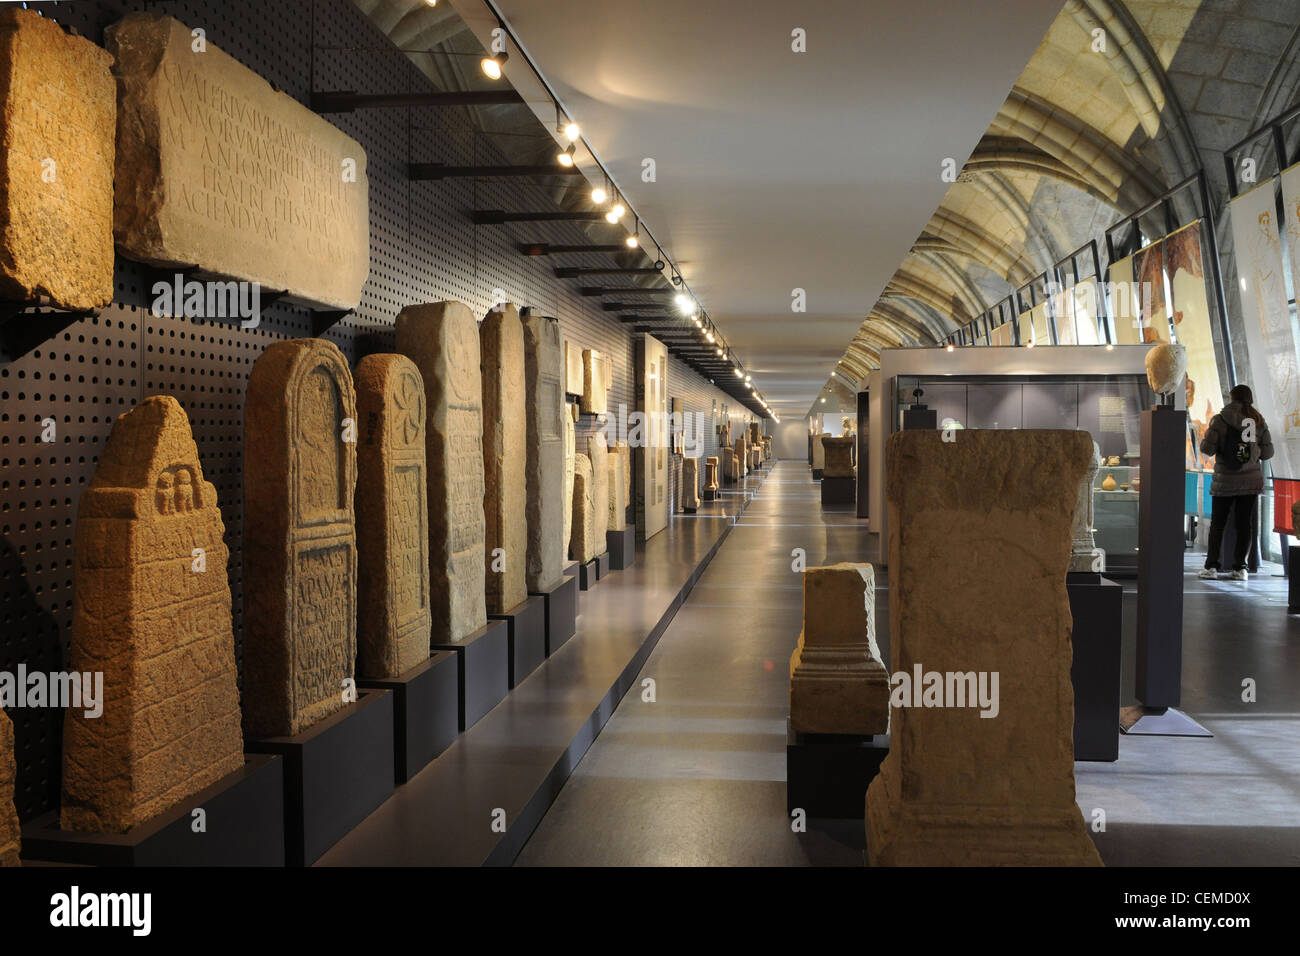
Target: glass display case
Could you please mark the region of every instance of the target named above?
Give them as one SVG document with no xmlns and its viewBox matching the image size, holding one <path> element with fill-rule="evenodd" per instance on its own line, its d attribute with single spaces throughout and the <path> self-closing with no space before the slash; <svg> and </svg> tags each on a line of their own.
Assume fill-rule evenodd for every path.
<svg viewBox="0 0 1300 956">
<path fill-rule="evenodd" d="M 1107 573 L 1123 576 L 1136 574 L 1138 546 L 1138 518 L 1141 412 L 1157 403 L 1144 375 L 1118 375 L 896 376 L 895 381 L 895 415 L 901 429 L 902 410 L 914 402 L 913 390 L 922 389 L 922 402 L 937 412 L 937 427 L 1000 429 L 1032 428 L 1085 430 L 1098 444 L 1103 463 L 1094 481 L 1094 517 L 1096 546 L 1105 552 Z M 1108 476 L 1113 479 L 1114 488 L 1103 487 Z"/>
</svg>

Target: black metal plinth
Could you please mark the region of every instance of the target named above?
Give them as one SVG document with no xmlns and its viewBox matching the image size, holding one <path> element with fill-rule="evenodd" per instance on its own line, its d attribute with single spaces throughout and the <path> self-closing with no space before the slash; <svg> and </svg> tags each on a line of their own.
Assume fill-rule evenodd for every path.
<svg viewBox="0 0 1300 956">
<path fill-rule="evenodd" d="M 812 476 L 814 481 L 821 481 L 823 478 L 823 469 L 817 468 L 812 468 Z"/>
<path fill-rule="evenodd" d="M 802 810 L 811 818 L 838 819 L 860 819 L 864 816 L 866 790 L 889 750 L 889 735 L 868 736 L 829 734 L 807 734 L 795 731 L 787 722 L 787 811 Z"/>
<path fill-rule="evenodd" d="M 429 659 L 397 678 L 358 678 L 358 686 L 392 691 L 394 724 L 394 779 L 397 784 L 405 783 L 446 749 L 459 734 L 459 682 L 456 655 L 449 651 L 433 652 Z"/>
<path fill-rule="evenodd" d="M 22 859 L 89 866 L 283 866 L 285 862 L 284 819 L 284 761 L 274 754 L 246 754 L 244 766 L 148 822 L 125 833 L 87 833 L 60 830 L 57 810 L 41 815 L 22 828 Z"/>
<path fill-rule="evenodd" d="M 1137 604 L 1136 697 L 1148 708 L 1176 707 L 1180 702 L 1181 684 L 1184 553 L 1182 537 L 1184 465 L 1186 437 L 1186 412 L 1160 405 L 1141 414 L 1141 467 L 1142 491 L 1139 502 L 1138 594 Z"/>
<path fill-rule="evenodd" d="M 531 595 L 504 615 L 488 614 L 489 620 L 503 621 L 507 624 L 509 653 L 508 658 L 508 687 L 513 689 L 535 670 L 546 659 L 546 603 L 543 596 Z"/>
<path fill-rule="evenodd" d="M 448 651 L 456 653 L 459 690 L 459 729 L 462 733 L 484 716 L 504 698 L 509 689 L 509 665 L 510 651 L 507 622 L 499 620 L 489 620 L 485 626 L 458 642 L 432 644 L 432 651 Z"/>
<path fill-rule="evenodd" d="M 1288 550 L 1288 614 L 1300 614 L 1300 546 L 1291 546 Z"/>
<path fill-rule="evenodd" d="M 539 594 L 545 601 L 545 653 L 548 658 L 576 633 L 577 601 L 578 584 L 576 575 L 570 575 L 562 578 L 560 582 L 550 590 Z"/>
<path fill-rule="evenodd" d="M 579 566 L 579 584 L 580 590 L 585 591 L 589 590 L 599 581 L 598 559 L 594 559 L 589 562 L 583 564 Z"/>
<path fill-rule="evenodd" d="M 1118 759 L 1122 621 L 1122 586 L 1095 573 L 1069 573 L 1067 577 L 1067 588 L 1073 622 L 1071 635 L 1072 655 L 1071 679 L 1074 695 L 1074 760 L 1079 761 L 1114 761 Z"/>
<path fill-rule="evenodd" d="M 393 694 L 387 690 L 360 689 L 358 700 L 293 737 L 253 738 L 245 744 L 250 752 L 277 754 L 284 760 L 283 818 L 285 863 L 290 866 L 308 866 L 394 793 Z"/>
<path fill-rule="evenodd" d="M 628 524 L 624 529 L 607 531 L 607 551 L 609 566 L 609 570 L 624 570 L 632 566 L 635 562 L 635 535 L 636 529 L 634 524 Z"/>
<path fill-rule="evenodd" d="M 830 476 L 822 478 L 820 489 L 822 505 L 853 505 L 856 500 L 856 478 L 851 476 L 847 477 Z"/>
<path fill-rule="evenodd" d="M 717 499 L 718 495 L 717 489 L 705 487 L 701 492 L 701 500 L 706 501 L 712 501 Z"/>
</svg>

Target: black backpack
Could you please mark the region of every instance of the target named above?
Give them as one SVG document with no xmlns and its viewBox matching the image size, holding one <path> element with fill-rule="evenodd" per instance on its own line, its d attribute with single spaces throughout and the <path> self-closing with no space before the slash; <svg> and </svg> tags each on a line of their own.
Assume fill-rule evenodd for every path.
<svg viewBox="0 0 1300 956">
<path fill-rule="evenodd" d="M 1251 460 L 1251 443 L 1244 441 L 1242 430 L 1224 419 L 1223 423 L 1226 430 L 1226 441 L 1215 459 L 1224 471 L 1238 471 Z"/>
</svg>

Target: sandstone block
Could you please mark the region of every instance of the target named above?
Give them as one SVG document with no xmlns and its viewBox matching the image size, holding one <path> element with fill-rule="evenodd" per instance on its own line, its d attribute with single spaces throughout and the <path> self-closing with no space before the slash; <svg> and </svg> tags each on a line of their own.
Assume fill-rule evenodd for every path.
<svg viewBox="0 0 1300 956">
<path fill-rule="evenodd" d="M 564 470 L 563 529 L 563 555 L 569 557 L 573 523 L 574 482 L 576 447 L 576 425 L 577 405 L 566 405 L 563 418 L 564 434 Z"/>
<path fill-rule="evenodd" d="M 345 681 L 353 678 L 356 655 L 357 565 L 354 508 L 356 477 L 357 410 L 353 382 L 347 361 L 335 345 L 321 338 L 283 340 L 268 347 L 252 366 L 245 403 L 244 444 L 244 679 L 245 729 L 250 736 L 295 736 L 344 706 Z"/>
<path fill-rule="evenodd" d="M 699 460 L 693 457 L 684 457 L 682 463 L 681 490 L 681 497 L 680 506 L 683 511 L 693 512 L 699 509 L 700 503 L 698 466 Z"/>
<path fill-rule="evenodd" d="M 706 472 L 705 479 L 705 489 L 716 492 L 718 489 L 718 474 L 719 458 L 716 456 L 710 456 L 705 459 Z"/>
<path fill-rule="evenodd" d="M 561 579 L 565 554 L 564 527 L 564 492 L 566 469 L 565 420 L 569 413 L 564 401 L 563 369 L 558 320 L 530 314 L 523 319 L 527 417 L 527 447 L 524 455 L 526 468 L 527 590 L 534 593 L 550 591 Z"/>
<path fill-rule="evenodd" d="M 103 707 L 99 717 L 88 717 L 84 708 L 69 707 L 64 720 L 61 825 L 69 830 L 121 833 L 148 821 L 244 765 L 223 522 L 214 486 L 205 479 L 186 415 L 173 397 L 153 396 L 116 420 L 91 482 L 78 505 L 73 626 L 68 671 L 103 673 Z"/>
<path fill-rule="evenodd" d="M 404 307 L 396 321 L 398 351 L 410 358 L 419 370 L 424 384 L 428 413 L 426 417 L 426 463 L 428 471 L 429 544 L 432 634 L 436 642 L 457 642 L 486 625 L 483 415 L 478 323 L 467 306 L 455 301 Z"/>
<path fill-rule="evenodd" d="M 0 109 L 4 159 L 0 166 L 0 298 L 26 301 L 45 294 L 58 306 L 76 310 L 100 308 L 113 300 L 114 257 L 112 231 L 116 89 L 111 72 L 112 56 L 88 40 L 68 34 L 53 20 L 8 4 L 0 13 Z"/>
<path fill-rule="evenodd" d="M 867 793 L 867 837 L 870 863 L 936 865 L 1097 865 L 1100 861 L 1075 800 L 1070 632 L 1072 619 L 1065 585 L 1078 487 L 1091 459 L 1092 443 L 1086 432 L 1033 430 L 963 431 L 956 443 L 945 443 L 938 431 L 904 431 L 891 436 L 886 450 L 890 586 L 891 672 L 925 680 L 942 706 L 916 706 L 920 688 L 894 687 L 900 705 L 892 715 L 890 751 Z M 994 706 L 970 705 L 975 682 L 989 690 Z M 999 586 L 988 587 L 987 570 L 997 569 Z"/>
<path fill-rule="evenodd" d="M 853 451 L 855 440 L 852 436 L 834 437 L 822 437 L 824 454 L 823 477 L 852 477 L 856 474 L 853 462 Z"/>
<path fill-rule="evenodd" d="M 527 434 L 523 327 L 515 306 L 509 304 L 488 314 L 479 328 L 483 395 L 483 432 L 485 543 L 487 558 L 485 569 L 485 598 L 488 613 L 506 613 L 527 599 L 527 552 L 528 534 L 526 510 L 527 482 L 526 474 Z"/>
<path fill-rule="evenodd" d="M 420 373 L 411 359 L 395 354 L 373 354 L 363 358 L 356 368 L 355 382 L 360 433 L 357 451 L 358 477 L 355 504 L 358 562 L 358 674 L 371 678 L 398 678 L 430 657 L 429 547 L 426 454 L 426 398 Z"/>
<path fill-rule="evenodd" d="M 564 345 L 565 375 L 565 393 L 581 396 L 584 390 L 584 379 L 583 350 L 571 341 L 565 340 Z"/>
<path fill-rule="evenodd" d="M 630 485 L 629 468 L 631 450 L 626 442 L 618 442 L 608 450 L 609 474 L 609 484 L 608 531 L 624 531 L 627 526 L 626 512 Z"/>
<path fill-rule="evenodd" d="M 592 486 L 593 506 L 595 510 L 593 530 L 595 550 L 596 555 L 604 554 L 607 550 L 606 535 L 609 528 L 610 496 L 611 488 L 609 462 L 606 439 L 604 433 L 598 432 L 588 439 L 588 456 L 593 471 Z"/>
<path fill-rule="evenodd" d="M 14 805 L 16 778 L 15 740 L 12 724 L 5 712 L 0 709 L 0 866 L 20 866 L 21 834 L 20 824 Z"/>
<path fill-rule="evenodd" d="M 825 464 L 825 448 L 823 442 L 828 438 L 833 437 L 819 433 L 813 435 L 813 453 L 812 468 L 815 470 L 824 470 Z"/>
<path fill-rule="evenodd" d="M 607 393 L 609 385 L 610 364 L 608 358 L 597 351 L 588 349 L 581 352 L 583 386 L 580 398 L 580 408 L 583 414 L 605 414 L 607 410 Z"/>
<path fill-rule="evenodd" d="M 260 284 L 265 290 L 286 291 L 290 300 L 319 308 L 354 309 L 369 272 L 369 225 L 366 156 L 360 144 L 212 44 L 196 54 L 190 28 L 158 12 L 131 13 L 106 30 L 107 49 L 116 57 L 119 119 L 117 127 L 114 233 L 119 250 L 132 259 L 166 268 L 194 266 L 202 272 Z"/>
<path fill-rule="evenodd" d="M 572 559 L 584 564 L 594 559 L 603 551 L 605 544 L 603 538 L 597 541 L 593 469 L 591 459 L 586 455 L 579 453 L 575 455 L 573 499 L 573 527 L 570 546 L 570 555 Z"/>
</svg>

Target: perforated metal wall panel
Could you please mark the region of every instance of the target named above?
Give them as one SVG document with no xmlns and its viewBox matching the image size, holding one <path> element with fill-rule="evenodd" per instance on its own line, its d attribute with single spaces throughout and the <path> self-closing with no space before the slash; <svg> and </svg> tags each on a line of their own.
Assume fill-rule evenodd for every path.
<svg viewBox="0 0 1300 956">
<path fill-rule="evenodd" d="M 216 487 L 226 528 L 237 654 L 242 654 L 242 402 L 252 364 L 266 346 L 277 340 L 313 334 L 312 312 L 280 303 L 264 306 L 261 326 L 151 315 L 153 283 L 167 276 L 119 257 L 116 268 L 116 302 L 98 317 L 75 322 L 0 367 L 0 670 L 61 670 L 66 657 L 73 602 L 74 532 L 78 498 L 89 482 L 114 419 L 150 394 L 172 394 L 190 416 L 205 475 Z M 362 144 L 367 153 L 370 196 L 371 270 L 358 310 L 325 333 L 354 363 L 365 354 L 392 349 L 394 317 L 404 305 L 456 298 L 483 316 L 501 289 L 509 300 L 559 318 L 564 338 L 608 354 L 614 363 L 610 407 L 633 406 L 631 337 L 626 327 L 600 309 L 600 300 L 577 295 L 576 282 L 554 278 L 554 259 L 523 257 L 514 246 L 523 240 L 573 244 L 591 241 L 579 226 L 560 223 L 475 227 L 467 213 L 473 208 L 555 211 L 551 189 L 536 184 L 458 179 L 412 183 L 407 175 L 408 162 L 500 163 L 500 154 L 460 108 L 367 109 L 326 117 Z M 301 102 L 309 103 L 312 89 L 379 93 L 429 90 L 428 81 L 349 0 L 186 0 L 182 2 L 40 2 L 27 5 L 102 45 L 104 28 L 133 10 L 159 10 L 206 31 L 207 39 Z M 18 761 L 18 812 L 24 820 L 58 805 L 61 714 L 47 709 L 13 709 Z M 672 362 L 670 392 L 707 419 L 715 402 L 743 414 L 737 400 L 712 387 L 680 360 Z M 58 433 L 53 445 L 40 442 L 41 420 L 53 417 Z M 609 265 L 606 256 L 566 256 L 565 265 Z M 580 425 L 582 435 L 596 427 L 588 415 Z"/>
</svg>

